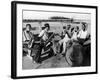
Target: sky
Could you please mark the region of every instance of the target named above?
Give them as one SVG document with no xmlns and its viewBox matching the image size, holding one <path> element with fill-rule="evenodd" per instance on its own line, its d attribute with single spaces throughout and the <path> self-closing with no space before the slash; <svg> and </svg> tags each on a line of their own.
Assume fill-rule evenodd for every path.
<svg viewBox="0 0 100 80">
<path fill-rule="evenodd" d="M 54 12 L 40 11 L 23 11 L 23 19 L 47 19 L 53 16 L 61 16 L 70 18 L 79 19 L 90 20 L 91 18 L 91 14 L 82 13 L 78 13 L 66 12 L 62 13 L 64 12 L 60 13 L 62 12 Z"/>
</svg>

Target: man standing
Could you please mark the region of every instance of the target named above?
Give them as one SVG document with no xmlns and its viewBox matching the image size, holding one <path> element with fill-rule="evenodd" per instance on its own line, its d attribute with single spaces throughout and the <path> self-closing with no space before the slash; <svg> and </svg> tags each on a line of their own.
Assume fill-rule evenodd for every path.
<svg viewBox="0 0 100 80">
<path fill-rule="evenodd" d="M 26 28 L 23 32 L 23 41 L 30 41 L 31 37 L 32 38 L 31 25 L 30 24 L 26 24 Z"/>
</svg>

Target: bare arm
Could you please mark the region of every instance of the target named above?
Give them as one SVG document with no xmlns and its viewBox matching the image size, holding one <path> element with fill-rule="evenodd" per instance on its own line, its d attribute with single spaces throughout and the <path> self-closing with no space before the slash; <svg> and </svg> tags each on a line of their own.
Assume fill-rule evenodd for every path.
<svg viewBox="0 0 100 80">
<path fill-rule="evenodd" d="M 42 37 L 44 35 L 44 31 L 41 31 L 38 37 Z"/>
</svg>

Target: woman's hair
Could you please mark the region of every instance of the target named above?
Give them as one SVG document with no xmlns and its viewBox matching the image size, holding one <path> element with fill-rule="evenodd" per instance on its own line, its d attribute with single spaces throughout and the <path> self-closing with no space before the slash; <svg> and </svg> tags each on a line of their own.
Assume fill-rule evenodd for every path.
<svg viewBox="0 0 100 80">
<path fill-rule="evenodd" d="M 71 32 L 75 29 L 73 28 L 75 27 L 71 28 Z"/>
<path fill-rule="evenodd" d="M 26 24 L 26 28 L 28 25 L 30 29 L 32 28 L 31 25 L 32 24 Z"/>
<path fill-rule="evenodd" d="M 44 25 L 46 29 L 47 26 L 49 31 L 50 27 L 49 23 L 45 23 Z"/>
</svg>

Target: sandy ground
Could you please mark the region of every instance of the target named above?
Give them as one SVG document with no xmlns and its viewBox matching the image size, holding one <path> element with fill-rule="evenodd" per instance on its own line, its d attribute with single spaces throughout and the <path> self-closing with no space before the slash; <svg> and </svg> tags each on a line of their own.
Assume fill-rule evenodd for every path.
<svg viewBox="0 0 100 80">
<path fill-rule="evenodd" d="M 23 57 L 22 61 L 23 63 L 22 64 L 22 68 L 25 69 L 35 69 L 48 68 L 58 68 L 65 67 L 69 67 L 69 66 L 65 59 L 62 55 L 56 55 L 58 56 L 53 56 L 45 60 L 40 64 L 35 63 L 33 62 L 31 57 L 29 56 L 27 56 Z"/>
</svg>

